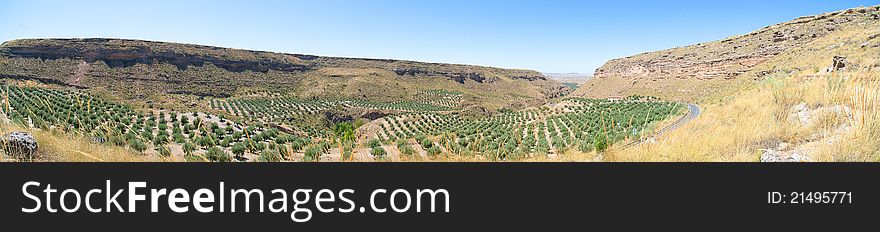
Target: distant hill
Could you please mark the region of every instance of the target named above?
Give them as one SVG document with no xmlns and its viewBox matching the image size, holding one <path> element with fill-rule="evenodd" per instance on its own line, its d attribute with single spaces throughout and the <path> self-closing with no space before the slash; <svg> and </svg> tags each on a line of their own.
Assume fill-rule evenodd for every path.
<svg viewBox="0 0 880 232">
<path fill-rule="evenodd" d="M 130 100 L 162 100 L 166 94 L 178 94 L 208 97 L 227 97 L 255 90 L 279 91 L 304 98 L 317 97 L 367 99 L 378 101 L 406 100 L 419 91 L 435 89 L 444 89 L 463 92 L 466 101 L 491 110 L 526 105 L 535 105 L 570 92 L 570 88 L 535 71 L 496 68 L 468 65 L 430 63 L 395 60 L 329 57 L 244 50 L 197 45 L 136 40 L 94 38 L 90 39 L 27 39 L 8 41 L 0 45 L 0 76 L 10 79 L 28 79 L 68 86 L 106 91 L 117 97 Z"/>
<path fill-rule="evenodd" d="M 591 79 L 593 76 L 592 74 L 572 73 L 543 73 L 543 75 L 550 79 L 558 81 L 564 83 L 568 83 L 581 84 Z"/>
<path fill-rule="evenodd" d="M 743 75 L 770 59 L 786 51 L 801 47 L 832 33 L 843 30 L 857 30 L 869 27 L 876 27 L 876 23 L 880 18 L 880 6 L 857 8 L 811 16 L 800 17 L 791 21 L 770 26 L 745 34 L 716 41 L 659 51 L 645 53 L 609 61 L 595 71 L 595 78 L 574 92 L 574 96 L 600 97 L 629 95 L 633 94 L 658 96 L 663 98 L 685 101 L 698 101 L 718 94 L 727 92 L 750 81 L 761 78 L 769 72 L 761 73 L 757 75 Z"/>
</svg>

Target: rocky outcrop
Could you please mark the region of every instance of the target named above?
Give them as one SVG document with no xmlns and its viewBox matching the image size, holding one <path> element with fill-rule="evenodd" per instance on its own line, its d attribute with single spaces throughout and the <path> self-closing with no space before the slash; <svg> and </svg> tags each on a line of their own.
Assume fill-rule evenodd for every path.
<svg viewBox="0 0 880 232">
<path fill-rule="evenodd" d="M 168 94 L 223 98 L 235 95 L 241 89 L 283 89 L 293 95 L 304 97 L 367 99 L 375 101 L 394 101 L 406 99 L 424 88 L 438 88 L 447 86 L 479 97 L 471 98 L 478 104 L 503 105 L 525 100 L 537 104 L 570 91 L 569 87 L 544 77 L 541 73 L 532 70 L 508 69 L 470 65 L 433 63 L 397 60 L 333 57 L 253 51 L 187 44 L 117 39 L 23 39 L 4 42 L 0 47 L 0 78 L 36 80 L 43 83 L 63 85 L 86 89 L 105 89 L 121 99 L 164 101 Z M 486 93 L 507 98 L 488 97 Z"/>
<path fill-rule="evenodd" d="M 880 11 L 880 6 L 859 8 L 811 16 L 802 17 L 788 22 L 766 27 L 748 34 L 717 41 L 660 51 L 641 54 L 625 58 L 611 60 L 595 71 L 595 77 L 599 79 L 616 77 L 617 78 L 662 80 L 671 78 L 700 80 L 705 79 L 731 79 L 768 59 L 789 49 L 801 46 L 834 31 L 850 26 L 858 25 L 875 19 Z"/>
<path fill-rule="evenodd" d="M 760 162 L 801 162 L 816 161 L 816 153 L 822 147 L 836 143 L 842 140 L 844 135 L 850 131 L 853 126 L 849 123 L 852 119 L 853 113 L 849 107 L 843 105 L 810 107 L 805 103 L 800 103 L 791 107 L 787 120 L 794 126 L 802 128 L 816 128 L 815 133 L 804 137 L 797 141 L 784 142 L 780 139 L 776 139 L 768 143 L 766 148 L 761 149 L 762 153 L 760 157 Z"/>
<path fill-rule="evenodd" d="M 165 43 L 145 41 L 92 38 L 88 39 L 21 40 L 4 43 L 1 52 L 8 56 L 45 59 L 71 59 L 82 60 L 89 63 L 101 61 L 111 67 L 130 67 L 136 64 L 166 63 L 174 65 L 179 69 L 185 69 L 191 66 L 203 66 L 208 63 L 233 72 L 253 71 L 258 72 L 266 72 L 270 70 L 297 72 L 311 70 L 315 68 L 305 64 L 290 61 L 265 52 L 245 51 L 224 51 L 229 49 L 216 47 L 193 45 L 180 45 L 175 47 L 182 47 L 187 49 L 172 49 L 170 44 Z M 233 57 L 231 53 L 253 53 L 239 58 Z M 247 59 L 251 57 L 256 59 Z"/>
<path fill-rule="evenodd" d="M 466 80 L 470 80 L 474 81 L 478 83 L 483 83 L 486 81 L 486 77 L 479 73 L 460 73 L 428 70 L 416 68 L 393 68 L 392 71 L 398 75 L 403 76 L 442 76 L 447 77 L 459 83 L 464 84 Z"/>
<path fill-rule="evenodd" d="M 7 134 L 0 137 L 0 145 L 2 145 L 2 149 L 5 154 L 15 159 L 22 160 L 29 160 L 34 159 L 37 153 L 38 145 L 36 139 L 31 135 L 27 133 L 23 132 L 12 132 Z"/>
<path fill-rule="evenodd" d="M 846 59 L 845 57 L 838 56 L 834 56 L 832 59 L 832 66 L 827 69 L 831 71 L 837 71 L 846 68 L 847 64 Z"/>
<path fill-rule="evenodd" d="M 786 51 L 800 47 L 829 34 L 846 28 L 870 25 L 880 13 L 880 6 L 858 8 L 812 16 L 801 17 L 791 21 L 769 26 L 747 34 L 716 41 L 660 51 L 645 53 L 629 57 L 611 60 L 595 71 L 592 88 L 588 85 L 577 92 L 588 92 L 595 91 L 613 94 L 627 94 L 630 89 L 639 89 L 641 94 L 651 94 L 664 91 L 668 92 L 679 91 L 684 95 L 691 94 L 694 86 L 686 81 L 721 81 L 735 79 L 760 64 Z M 596 84 L 611 80 L 615 84 Z"/>
<path fill-rule="evenodd" d="M 312 55 L 273 53 L 197 45 L 136 40 L 89 38 L 87 39 L 28 39 L 8 41 L 0 45 L 0 57 L 51 60 L 66 59 L 83 61 L 87 64 L 101 61 L 111 68 L 125 68 L 141 64 L 145 65 L 170 64 L 176 66 L 180 70 L 185 70 L 191 67 L 202 67 L 209 65 L 232 72 L 243 72 L 248 71 L 265 73 L 270 71 L 300 73 L 312 71 L 322 68 L 377 68 L 389 70 L 401 76 L 435 76 L 446 77 L 457 82 L 464 84 L 465 80 L 472 80 L 479 83 L 497 81 L 496 75 L 506 76 L 510 78 L 530 81 L 547 80 L 541 73 L 529 70 L 504 69 L 469 65 L 446 64 L 380 59 L 366 59 L 316 56 Z"/>
</svg>

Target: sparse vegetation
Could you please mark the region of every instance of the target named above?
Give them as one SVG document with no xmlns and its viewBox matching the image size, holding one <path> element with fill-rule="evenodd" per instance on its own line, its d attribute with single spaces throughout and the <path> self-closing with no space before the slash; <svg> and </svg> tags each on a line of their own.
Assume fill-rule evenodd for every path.
<svg viewBox="0 0 880 232">
<path fill-rule="evenodd" d="M 745 161 L 754 162 L 779 157 L 793 161 L 844 161 L 875 162 L 880 161 L 880 108 L 880 59 L 875 55 L 880 53 L 880 46 L 861 46 L 866 43 L 880 45 L 880 28 L 876 21 L 868 25 L 835 32 L 817 40 L 806 46 L 789 51 L 771 59 L 745 74 L 744 78 L 764 76 L 755 87 L 717 101 L 703 105 L 703 114 L 691 123 L 666 135 L 655 143 L 646 143 L 631 149 L 611 150 L 610 160 L 621 161 Z M 846 56 L 847 67 L 839 70 L 830 69 L 834 56 Z"/>
</svg>

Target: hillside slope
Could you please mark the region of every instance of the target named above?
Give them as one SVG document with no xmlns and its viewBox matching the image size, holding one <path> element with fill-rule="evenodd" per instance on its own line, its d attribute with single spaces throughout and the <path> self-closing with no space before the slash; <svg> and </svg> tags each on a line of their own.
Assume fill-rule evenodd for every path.
<svg viewBox="0 0 880 232">
<path fill-rule="evenodd" d="M 764 162 L 795 161 L 839 161 L 876 162 L 880 160 L 880 72 L 880 20 L 870 20 L 861 25 L 843 28 L 796 48 L 789 49 L 763 62 L 737 77 L 739 79 L 761 79 L 753 82 L 754 86 L 715 101 L 703 103 L 703 114 L 691 123 L 658 139 L 655 143 L 647 143 L 631 149 L 615 151 L 610 160 L 625 161 L 760 161 Z"/>
<path fill-rule="evenodd" d="M 762 77 L 766 74 L 748 77 L 742 75 L 762 63 L 786 51 L 800 47 L 834 32 L 854 27 L 866 27 L 880 19 L 880 6 L 857 8 L 812 16 L 801 17 L 791 21 L 769 26 L 747 34 L 716 41 L 660 51 L 645 53 L 625 58 L 611 60 L 596 70 L 594 79 L 575 91 L 574 95 L 594 97 L 622 96 L 634 94 L 659 96 L 664 98 L 685 101 L 699 101 L 718 93 L 728 94 L 736 87 Z"/>
<path fill-rule="evenodd" d="M 275 53 L 184 44 L 120 39 L 25 39 L 8 41 L 0 45 L 0 77 L 19 79 L 34 79 L 50 83 L 109 91 L 111 95 L 126 99 L 147 99 L 161 101 L 162 95 L 173 94 L 219 97 L 226 97 L 253 90 L 279 91 L 304 98 L 319 97 L 367 99 L 378 101 L 406 100 L 419 91 L 441 88 L 465 93 L 466 99 L 472 103 L 490 109 L 539 104 L 550 98 L 564 95 L 571 89 L 534 71 L 495 68 L 467 65 L 445 64 L 392 60 L 326 57 L 308 55 Z"/>
</svg>

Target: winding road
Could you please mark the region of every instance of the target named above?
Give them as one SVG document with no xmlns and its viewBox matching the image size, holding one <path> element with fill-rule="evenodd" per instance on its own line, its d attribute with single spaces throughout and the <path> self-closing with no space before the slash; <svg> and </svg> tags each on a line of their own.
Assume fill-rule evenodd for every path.
<svg viewBox="0 0 880 232">
<path fill-rule="evenodd" d="M 665 133 L 677 129 L 695 119 L 701 114 L 701 110 L 699 106 L 694 104 L 688 103 L 688 113 L 683 116 L 674 122 L 664 127 L 650 135 L 638 140 L 628 143 L 623 147 L 626 148 L 640 144 L 646 141 L 652 140 L 657 138 L 663 135 Z"/>
</svg>

